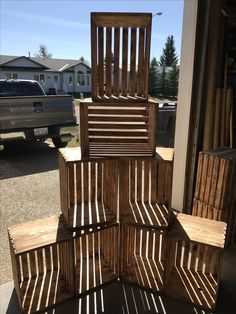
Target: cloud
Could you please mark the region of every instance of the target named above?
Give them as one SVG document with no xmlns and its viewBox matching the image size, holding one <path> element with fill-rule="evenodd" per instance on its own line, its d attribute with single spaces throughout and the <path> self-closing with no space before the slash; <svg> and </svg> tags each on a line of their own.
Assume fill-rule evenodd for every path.
<svg viewBox="0 0 236 314">
<path fill-rule="evenodd" d="M 90 25 L 86 23 L 84 23 L 68 20 L 52 17 L 39 14 L 26 14 L 18 12 L 11 11 L 7 11 L 6 10 L 5 15 L 9 15 L 9 16 L 25 20 L 32 21 L 39 23 L 46 24 L 63 27 L 76 28 L 89 29 Z"/>
<path fill-rule="evenodd" d="M 39 42 L 45 42 L 45 37 L 35 36 L 30 35 L 25 33 L 15 32 L 1 30 L 1 35 L 2 39 L 4 37 L 8 39 L 10 38 L 26 40 L 34 41 Z M 67 45 L 73 45 L 78 47 L 81 46 L 81 47 L 85 45 L 76 41 L 69 41 L 61 39 L 53 39 L 47 38 L 47 42 L 51 42 L 56 44 Z"/>
</svg>

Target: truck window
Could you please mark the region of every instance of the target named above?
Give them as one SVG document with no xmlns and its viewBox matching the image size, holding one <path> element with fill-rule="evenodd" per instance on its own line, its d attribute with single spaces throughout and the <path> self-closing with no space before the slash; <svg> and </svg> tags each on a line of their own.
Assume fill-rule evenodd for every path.
<svg viewBox="0 0 236 314">
<path fill-rule="evenodd" d="M 1 82 L 0 83 L 0 97 L 4 97 L 21 96 L 39 96 L 44 95 L 43 91 L 37 83 L 25 82 L 9 82 L 3 81 Z"/>
</svg>

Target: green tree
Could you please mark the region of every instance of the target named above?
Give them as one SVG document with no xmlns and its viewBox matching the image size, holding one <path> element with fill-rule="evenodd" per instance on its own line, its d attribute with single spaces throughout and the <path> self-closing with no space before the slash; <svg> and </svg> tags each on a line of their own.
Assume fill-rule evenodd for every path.
<svg viewBox="0 0 236 314">
<path fill-rule="evenodd" d="M 43 44 L 41 44 L 40 43 L 38 52 L 39 53 L 35 54 L 35 56 L 45 58 L 52 58 L 52 54 L 48 52 L 47 46 Z"/>
<path fill-rule="evenodd" d="M 165 46 L 162 51 L 162 54 L 160 58 L 160 62 L 159 62 L 161 66 L 165 65 L 166 67 L 170 67 L 174 65 L 174 64 L 177 65 L 178 61 L 178 57 L 176 52 L 174 36 L 173 35 L 169 35 L 166 40 Z"/>
<path fill-rule="evenodd" d="M 149 70 L 149 95 L 154 96 L 157 94 L 157 70 L 156 68 L 158 65 L 157 59 L 155 57 L 151 60 Z"/>
<path fill-rule="evenodd" d="M 168 95 L 169 95 L 176 98 L 178 93 L 178 89 L 179 73 L 179 65 L 178 67 L 175 63 L 172 67 L 172 68 L 168 75 L 168 84 L 169 90 Z"/>
<path fill-rule="evenodd" d="M 166 96 L 167 78 L 166 68 L 165 63 L 162 67 L 161 77 L 161 81 L 160 84 L 161 82 L 160 86 L 161 84 L 161 89 L 160 89 L 162 96 Z"/>
</svg>

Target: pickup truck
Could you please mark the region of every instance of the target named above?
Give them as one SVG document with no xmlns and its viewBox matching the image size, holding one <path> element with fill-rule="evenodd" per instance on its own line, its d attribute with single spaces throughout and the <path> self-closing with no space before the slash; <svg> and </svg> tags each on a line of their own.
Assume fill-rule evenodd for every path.
<svg viewBox="0 0 236 314">
<path fill-rule="evenodd" d="M 35 140 L 42 141 L 51 138 L 56 148 L 65 147 L 72 137 L 71 132 L 68 132 L 69 127 L 73 127 L 77 125 L 76 110 L 76 105 L 71 96 L 65 95 L 53 95 L 47 96 L 38 82 L 31 80 L 0 80 L 0 144 L 3 144 L 9 141 L 22 140 L 28 141 Z"/>
</svg>

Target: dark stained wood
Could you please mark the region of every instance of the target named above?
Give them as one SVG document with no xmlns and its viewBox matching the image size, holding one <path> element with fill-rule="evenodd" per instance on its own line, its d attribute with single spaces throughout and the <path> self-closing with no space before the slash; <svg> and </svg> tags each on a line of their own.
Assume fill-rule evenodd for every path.
<svg viewBox="0 0 236 314">
<path fill-rule="evenodd" d="M 78 148 L 66 148 L 60 150 L 60 157 L 64 160 L 64 164 L 67 169 L 73 169 L 73 173 L 68 176 L 68 182 L 59 182 L 66 187 L 61 194 L 62 201 L 61 204 L 63 214 L 69 229 L 87 229 L 92 227 L 96 227 L 116 222 L 117 216 L 117 202 L 118 180 L 118 160 L 107 160 L 103 159 L 99 160 L 81 160 L 81 158 L 76 156 L 76 152 L 79 152 Z M 64 169 L 59 168 L 59 172 L 64 171 Z M 73 193 L 69 190 L 73 186 Z"/>
<path fill-rule="evenodd" d="M 156 143 L 156 112 L 157 108 L 156 104 L 152 102 L 142 103 L 126 103 L 122 105 L 108 103 L 106 102 L 81 102 L 81 113 L 88 115 L 81 117 L 81 148 L 82 158 L 92 157 L 135 156 L 151 157 L 155 155 Z"/>
<path fill-rule="evenodd" d="M 235 211 L 231 209 L 235 207 L 235 201 L 232 195 L 235 195 L 235 184 L 231 183 L 235 181 L 236 153 L 236 150 L 224 147 L 202 152 L 199 155 L 199 161 L 196 182 L 192 214 L 198 216 L 215 220 L 220 220 L 226 222 L 228 226 L 227 230 L 226 243 L 228 245 L 233 242 L 234 234 L 234 220 L 232 212 Z"/>
<path fill-rule="evenodd" d="M 99 27 L 98 30 L 98 71 L 99 89 L 99 95 L 103 96 L 104 94 L 104 29 L 101 27 Z M 93 53 L 95 53 L 94 51 Z"/>
<path fill-rule="evenodd" d="M 120 51 L 120 28 L 115 28 L 114 33 L 114 96 L 119 96 L 119 69 Z"/>
<path fill-rule="evenodd" d="M 149 26 L 151 21 L 152 15 L 151 13 L 109 13 L 104 12 L 100 13 L 91 13 L 91 17 L 92 21 L 97 25 L 95 26 L 112 27 L 137 27 L 137 25 L 141 27 L 147 27 Z"/>
<path fill-rule="evenodd" d="M 92 86 L 92 95 L 93 99 L 96 99 L 98 90 L 98 74 L 97 57 L 97 40 L 98 42 L 97 33 L 97 27 L 96 27 L 91 18 L 91 68 L 93 69 L 91 73 L 92 81 L 91 80 Z M 95 51 L 96 53 L 94 53 Z"/>
<path fill-rule="evenodd" d="M 123 28 L 122 45 L 122 96 L 127 96 L 127 79 L 128 71 L 127 73 L 128 51 L 128 30 L 127 28 Z"/>
<path fill-rule="evenodd" d="M 138 58 L 138 80 L 137 95 L 139 96 L 143 96 L 144 90 L 144 52 L 144 33 L 145 33 L 144 29 L 140 28 L 139 31 L 139 41 Z"/>
<path fill-rule="evenodd" d="M 89 154 L 89 148 L 88 129 L 88 107 L 86 103 L 80 102 L 80 136 L 81 154 L 83 156 L 88 156 Z"/>
<path fill-rule="evenodd" d="M 166 233 L 162 230 L 156 230 L 124 224 L 122 224 L 121 229 L 122 237 L 124 244 L 121 249 L 122 253 L 125 258 L 123 258 L 121 270 L 121 279 L 123 282 L 127 282 L 138 285 L 142 287 L 156 291 L 162 291 L 164 288 L 164 273 L 165 259 Z M 153 256 L 153 250 L 155 253 Z"/>
<path fill-rule="evenodd" d="M 89 291 L 115 279 L 118 277 L 118 270 L 117 265 L 119 256 L 118 255 L 118 235 L 117 233 L 118 225 L 114 225 L 104 229 L 87 233 L 80 235 L 76 235 L 74 239 L 75 255 L 75 288 L 76 294 L 81 294 Z"/>
<path fill-rule="evenodd" d="M 131 46 L 130 63 L 130 93 L 129 91 L 130 96 L 135 96 L 135 90 L 136 72 L 136 48 L 137 34 L 137 30 L 136 28 L 132 28 L 131 31 Z"/>
<path fill-rule="evenodd" d="M 70 298 L 74 295 L 74 275 L 73 260 L 72 239 L 61 220 L 54 216 L 13 226 L 8 229 L 11 254 L 13 269 L 14 283 L 21 309 L 23 312 L 30 313 L 45 309 Z"/>
<path fill-rule="evenodd" d="M 148 73 L 150 54 L 151 14 L 114 13 L 92 13 L 91 18 L 92 76 L 92 99 L 98 101 L 116 101 L 120 102 L 133 101 L 147 101 L 148 97 Z M 114 68 L 111 63 L 111 52 L 114 48 Z M 139 34 L 139 51 L 136 50 L 137 40 L 137 31 Z M 106 83 L 104 88 L 104 71 L 106 74 Z M 108 62 L 104 63 L 104 48 L 107 61 Z M 106 30 L 106 39 L 104 42 L 104 33 Z M 122 31 L 122 40 L 120 40 L 120 34 Z M 112 42 L 114 42 L 114 46 L 110 47 Z M 138 60 L 138 72 L 136 69 Z M 121 51 L 121 61 L 119 60 Z M 137 75 L 137 84 L 136 83 L 136 73 Z M 96 89 L 99 84 L 99 90 Z M 130 44 L 128 43 L 130 39 Z"/>
<path fill-rule="evenodd" d="M 226 225 L 225 223 L 188 215 L 180 214 L 174 217 L 174 222 L 168 235 L 168 242 L 166 262 L 165 293 L 179 299 L 184 300 L 206 309 L 214 310 L 217 298 L 219 283 L 223 249 L 225 238 Z"/>
<path fill-rule="evenodd" d="M 143 86 L 144 84 L 143 91 L 143 96 L 144 98 L 148 98 L 148 83 L 149 67 L 150 53 L 151 31 L 151 26 L 150 28 L 146 28 L 145 39 L 145 48 L 144 65 L 144 81 Z"/>
<path fill-rule="evenodd" d="M 106 57 L 105 55 L 106 61 L 106 94 L 108 97 L 111 96 L 111 84 L 112 66 L 112 53 L 111 49 L 112 39 L 112 29 L 110 28 L 106 28 Z"/>
<path fill-rule="evenodd" d="M 173 163 L 169 161 L 159 160 L 120 160 L 119 165 L 120 180 L 119 193 L 121 202 L 120 205 L 120 218 L 123 223 L 127 223 L 155 228 L 165 228 L 168 226 L 170 209 Z"/>
</svg>

